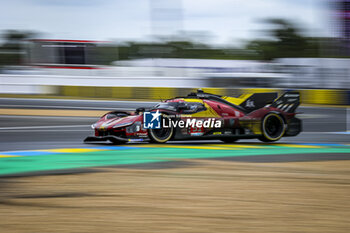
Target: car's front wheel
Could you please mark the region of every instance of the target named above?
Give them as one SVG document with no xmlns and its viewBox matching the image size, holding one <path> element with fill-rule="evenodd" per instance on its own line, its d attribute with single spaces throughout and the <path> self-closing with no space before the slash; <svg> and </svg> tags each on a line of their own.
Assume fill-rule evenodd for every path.
<svg viewBox="0 0 350 233">
<path fill-rule="evenodd" d="M 148 134 L 149 132 L 149 137 L 151 141 L 151 142 L 156 143 L 164 143 L 168 141 L 172 138 L 174 134 L 174 130 L 173 127 L 165 128 L 161 127 L 163 128 L 157 129 L 149 129 Z"/>
<path fill-rule="evenodd" d="M 156 143 L 164 143 L 168 141 L 173 138 L 174 134 L 174 129 L 171 124 L 167 127 L 162 126 L 161 128 L 157 129 L 149 129 L 148 132 L 149 137 L 151 142 Z M 164 114 L 161 116 L 168 119 L 168 115 Z"/>
<path fill-rule="evenodd" d="M 263 118 L 262 125 L 262 134 L 260 138 L 258 139 L 264 142 L 271 142 L 279 140 L 284 134 L 286 129 L 285 124 L 283 118 L 279 115 L 275 113 L 269 113 Z"/>
</svg>

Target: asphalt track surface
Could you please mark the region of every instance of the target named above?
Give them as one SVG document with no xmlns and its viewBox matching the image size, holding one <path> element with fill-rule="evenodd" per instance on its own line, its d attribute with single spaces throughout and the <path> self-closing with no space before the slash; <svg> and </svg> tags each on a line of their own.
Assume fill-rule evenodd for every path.
<svg viewBox="0 0 350 233">
<path fill-rule="evenodd" d="M 82 147 L 82 140 L 92 132 L 90 125 L 98 119 L 97 117 L 61 117 L 39 116 L 14 116 L 0 115 L 0 151 L 15 150 L 40 149 L 45 149 L 67 147 Z M 296 137 L 284 138 L 280 142 L 295 143 L 301 142 L 306 143 L 349 143 L 350 135 L 345 133 L 349 124 L 347 123 L 350 113 L 348 115 L 346 108 L 332 107 L 300 107 L 297 111 L 303 113 L 298 116 L 303 120 L 303 133 Z M 0 108 L 29 109 L 98 110 L 108 111 L 111 110 L 133 110 L 138 107 L 152 107 L 157 102 L 121 101 L 81 100 L 34 99 L 24 99 L 0 98 Z M 240 142 L 253 142 L 258 140 L 241 140 Z M 186 143 L 200 143 L 200 141 L 186 141 Z"/>
<path fill-rule="evenodd" d="M 100 165 L 107 166 L 115 164 L 119 165 L 138 164 L 139 158 L 131 160 L 114 162 L 106 162 L 109 154 L 126 149 L 127 153 L 146 154 L 154 150 L 152 154 L 164 155 L 164 153 L 175 153 L 177 159 L 184 158 L 198 158 L 203 154 L 207 154 L 206 158 L 215 151 L 215 159 L 255 162 L 278 162 L 324 160 L 342 160 L 350 158 L 350 136 L 347 132 L 347 109 L 339 107 L 301 107 L 297 110 L 303 114 L 299 114 L 304 124 L 304 132 L 296 137 L 283 138 L 279 141 L 280 145 L 270 145 L 262 144 L 257 140 L 241 140 L 237 143 L 226 146 L 218 140 L 210 141 L 180 141 L 168 143 L 164 146 L 143 144 L 127 144 L 125 148 L 104 144 L 84 144 L 83 139 L 92 133 L 90 125 L 96 121 L 98 117 L 60 117 L 38 116 L 18 116 L 0 115 L 0 157 L 12 159 L 17 156 L 27 158 L 26 155 L 31 155 L 30 150 L 48 150 L 46 154 L 63 158 L 62 154 L 69 156 L 89 152 L 93 159 L 101 158 Z M 79 110 L 132 110 L 138 107 L 152 107 L 155 102 L 117 101 L 67 100 L 45 99 L 19 99 L 1 98 L 0 103 L 0 109 L 36 109 Z M 152 158 L 141 163 L 147 164 L 170 161 L 162 157 L 156 158 Z M 21 154 L 11 154 L 11 151 L 17 151 Z M 182 158 L 176 154 L 188 154 Z M 51 169 L 63 169 L 60 167 L 54 167 Z M 73 166 L 64 168 L 77 168 Z M 26 172 L 25 169 L 18 172 Z M 127 155 L 123 154 L 120 158 Z M 64 149 L 56 151 L 60 148 Z M 32 155 L 39 155 L 38 153 Z"/>
</svg>

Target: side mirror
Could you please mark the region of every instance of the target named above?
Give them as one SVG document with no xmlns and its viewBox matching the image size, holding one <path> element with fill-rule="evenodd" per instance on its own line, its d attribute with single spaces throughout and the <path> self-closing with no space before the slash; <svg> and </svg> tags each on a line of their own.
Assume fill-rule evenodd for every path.
<svg viewBox="0 0 350 233">
<path fill-rule="evenodd" d="M 137 108 L 135 112 L 137 114 L 142 113 L 140 112 L 145 112 L 145 108 L 141 107 L 139 108 Z"/>
</svg>

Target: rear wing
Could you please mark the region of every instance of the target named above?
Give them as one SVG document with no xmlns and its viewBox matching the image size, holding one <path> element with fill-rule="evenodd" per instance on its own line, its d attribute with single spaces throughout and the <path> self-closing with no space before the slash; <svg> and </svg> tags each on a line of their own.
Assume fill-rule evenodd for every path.
<svg viewBox="0 0 350 233">
<path fill-rule="evenodd" d="M 274 107 L 286 112 L 290 113 L 294 113 L 296 109 L 300 104 L 300 96 L 299 92 L 286 92 L 277 99 L 271 104 L 271 107 Z"/>
<path fill-rule="evenodd" d="M 248 94 L 247 96 L 248 96 L 239 106 L 243 108 L 248 113 L 266 106 L 266 105 L 271 104 L 272 104 L 277 97 L 279 95 L 276 93 L 256 93 L 252 94 Z"/>
</svg>

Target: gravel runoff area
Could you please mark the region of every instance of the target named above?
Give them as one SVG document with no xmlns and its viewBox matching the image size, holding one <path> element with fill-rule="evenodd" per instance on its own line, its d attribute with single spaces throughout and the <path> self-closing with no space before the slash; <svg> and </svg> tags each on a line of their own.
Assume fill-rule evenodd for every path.
<svg viewBox="0 0 350 233">
<path fill-rule="evenodd" d="M 97 172 L 74 174 L 9 178 L 0 178 L 0 228 L 2 232 L 120 232 L 126 233 L 141 232 L 265 232 L 348 232 L 350 228 L 350 204 L 349 200 L 350 184 L 350 161 L 329 161 L 286 163 L 245 163 L 210 160 L 192 160 L 186 165 L 164 169 L 110 168 L 98 168 Z"/>
</svg>

